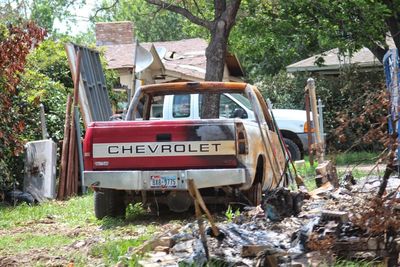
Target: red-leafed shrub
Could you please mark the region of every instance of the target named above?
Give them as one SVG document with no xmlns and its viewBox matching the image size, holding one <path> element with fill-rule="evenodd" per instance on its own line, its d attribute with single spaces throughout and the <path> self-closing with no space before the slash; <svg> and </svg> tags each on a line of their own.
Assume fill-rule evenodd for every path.
<svg viewBox="0 0 400 267">
<path fill-rule="evenodd" d="M 5 25 L 0 23 L 0 118 L 0 186 L 3 186 L 12 180 L 13 173 L 10 169 L 11 163 L 23 150 L 22 134 L 25 130 L 26 125 L 26 121 L 24 114 L 26 108 L 22 103 L 18 85 L 20 82 L 21 75 L 24 71 L 27 56 L 44 38 L 46 34 L 44 30 L 31 21 L 20 25 Z"/>
</svg>

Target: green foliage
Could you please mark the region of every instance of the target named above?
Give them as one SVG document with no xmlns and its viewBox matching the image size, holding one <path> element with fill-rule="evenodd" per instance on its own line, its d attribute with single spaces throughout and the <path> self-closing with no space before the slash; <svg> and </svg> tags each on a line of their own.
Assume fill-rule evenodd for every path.
<svg viewBox="0 0 400 267">
<path fill-rule="evenodd" d="M 382 43 L 388 30 L 385 20 L 390 14 L 389 9 L 382 1 L 356 0 L 312 1 L 308 0 L 286 1 L 269 1 L 265 0 L 259 1 L 243 0 L 241 6 L 236 25 L 231 34 L 230 43 L 231 50 L 237 53 L 251 80 L 256 76 L 270 75 L 275 74 L 290 64 L 321 52 L 334 48 L 339 48 L 341 52 L 352 53 L 364 46 L 371 48 L 375 48 L 377 44 Z"/>
<path fill-rule="evenodd" d="M 231 222 L 240 215 L 240 210 L 238 209 L 235 210 L 237 211 L 233 211 L 232 207 L 229 204 L 228 207 L 225 213 L 225 216 L 228 222 Z"/>
<path fill-rule="evenodd" d="M 250 80 L 253 80 L 254 76 L 261 76 L 275 74 L 284 69 L 285 66 L 310 55 L 311 53 L 323 51 L 326 47 L 321 46 L 315 36 L 306 32 L 312 29 L 303 27 L 300 18 L 288 14 L 287 1 L 253 1 L 247 0 L 242 2 L 238 15 L 237 22 L 231 34 L 230 43 L 231 50 L 237 53 L 248 74 Z"/>
<path fill-rule="evenodd" d="M 45 32 L 31 22 L 8 26 L 8 35 L 4 40 L 0 42 L 0 114 L 9 114 L 9 116 L 2 116 L 0 119 L 0 182 L 0 189 L 12 186 L 14 180 L 20 173 L 20 168 L 15 169 L 16 166 L 21 167 L 21 154 L 23 150 L 23 136 L 25 132 L 27 122 L 25 112 L 30 109 L 25 105 L 21 90 L 18 87 L 21 80 L 21 74 L 24 70 L 27 56 L 32 48 L 36 47 L 38 43 L 44 39 Z M 4 24 L 0 22 L 1 27 L 4 29 Z"/>
<path fill-rule="evenodd" d="M 50 136 L 56 143 L 63 138 L 64 122 L 65 117 L 66 99 L 68 91 L 61 83 L 52 80 L 47 76 L 30 69 L 28 69 L 21 78 L 21 82 L 19 86 L 21 89 L 21 95 L 24 99 L 24 103 L 27 107 L 26 111 L 24 115 L 27 122 L 26 126 L 26 130 L 22 135 L 25 141 L 29 141 L 41 139 L 40 116 L 38 103 L 42 103 L 45 108 L 45 115 L 48 132 Z"/>
<path fill-rule="evenodd" d="M 356 150 L 380 150 L 387 137 L 385 119 L 386 108 L 383 102 L 384 97 L 383 78 L 383 74 L 376 72 L 366 72 L 360 71 L 356 68 L 350 68 L 341 70 L 338 76 L 328 75 L 315 77 L 317 98 L 321 98 L 324 105 L 324 130 L 327 135 L 328 148 L 331 150 L 343 150 L 353 148 Z M 301 73 L 294 76 L 286 74 L 285 72 L 281 72 L 273 76 L 259 76 L 255 82 L 265 99 L 269 98 L 274 105 L 274 108 L 291 108 L 304 109 L 304 89 L 309 73 Z"/>
<path fill-rule="evenodd" d="M 27 62 L 27 66 L 30 70 L 35 71 L 44 75 L 48 77 L 52 81 L 61 83 L 65 88 L 73 88 L 73 82 L 71 76 L 64 44 L 68 40 L 66 38 L 59 40 L 47 39 L 40 44 L 38 48 L 33 51 L 28 57 Z"/>
<path fill-rule="evenodd" d="M 131 220 L 141 215 L 145 214 L 145 210 L 142 203 L 141 202 L 139 203 L 133 203 L 135 204 L 130 203 L 127 207 L 126 212 L 126 216 L 127 220 Z"/>
<path fill-rule="evenodd" d="M 181 16 L 165 10 L 160 10 L 156 7 L 148 4 L 143 0 L 121 0 L 114 6 L 99 13 L 97 17 L 92 19 L 96 21 L 133 21 L 135 28 L 135 35 L 141 42 L 160 41 L 178 40 L 198 36 L 194 34 L 199 33 L 198 27 L 193 25 L 193 24 Z M 111 0 L 104 0 L 101 5 L 103 7 L 110 7 L 115 2 Z"/>
<path fill-rule="evenodd" d="M 139 246 L 146 240 L 150 238 L 150 234 L 145 236 L 142 236 L 138 238 L 135 238 L 123 240 L 109 240 L 104 244 L 99 245 L 92 248 L 90 252 L 91 255 L 97 257 L 103 257 L 105 263 L 110 265 L 118 262 L 120 256 L 124 256 L 128 251 L 128 249 Z M 136 264 L 138 259 L 134 258 L 132 263 L 133 265 Z M 128 263 L 128 261 L 125 262 Z"/>
<path fill-rule="evenodd" d="M 9 1 L 4 1 L 0 2 L 0 18 L 1 20 L 13 23 L 30 20 L 35 22 L 39 26 L 47 30 L 47 32 L 52 33 L 55 20 L 57 19 L 61 21 L 68 20 L 74 20 L 71 14 L 71 10 L 74 8 L 78 8 L 84 4 L 86 0 L 77 0 L 73 1 L 69 0 L 43 0 L 25 1 L 11 0 Z"/>
<path fill-rule="evenodd" d="M 6 26 L 6 25 L 0 23 L 0 42 L 6 39 L 7 37 L 8 39 L 9 34 L 8 30 Z"/>
<path fill-rule="evenodd" d="M 306 77 L 304 76 L 300 76 L 292 77 L 288 76 L 286 72 L 282 71 L 277 74 L 273 76 L 260 76 L 258 80 L 255 81 L 255 84 L 261 92 L 265 99 L 270 99 L 273 104 L 273 108 L 283 108 L 300 109 L 304 109 L 304 88 Z"/>
</svg>

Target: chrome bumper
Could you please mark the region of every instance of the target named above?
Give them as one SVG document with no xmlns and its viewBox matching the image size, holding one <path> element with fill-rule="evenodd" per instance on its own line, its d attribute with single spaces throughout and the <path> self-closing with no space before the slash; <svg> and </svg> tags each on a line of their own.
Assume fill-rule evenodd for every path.
<svg viewBox="0 0 400 267">
<path fill-rule="evenodd" d="M 85 171 L 83 181 L 85 186 L 94 186 L 104 188 L 108 188 L 126 190 L 137 190 L 150 191 L 159 190 L 163 191 L 168 190 L 187 190 L 187 179 L 193 179 L 197 188 L 204 188 L 225 186 L 245 183 L 246 179 L 245 174 L 245 170 L 240 168 L 234 169 L 202 169 L 180 170 L 156 171 Z M 151 177 L 155 176 L 171 176 L 176 177 L 176 186 L 167 188 L 163 187 L 155 188 L 151 186 Z"/>
</svg>

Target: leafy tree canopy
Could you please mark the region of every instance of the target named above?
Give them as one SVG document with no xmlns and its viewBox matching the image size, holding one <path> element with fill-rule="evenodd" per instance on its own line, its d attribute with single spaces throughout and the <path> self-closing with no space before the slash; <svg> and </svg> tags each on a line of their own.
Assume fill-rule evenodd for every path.
<svg viewBox="0 0 400 267">
<path fill-rule="evenodd" d="M 162 9 L 156 7 L 147 3 L 143 0 L 121 0 L 117 2 L 113 0 L 104 0 L 98 8 L 98 12 L 91 20 L 95 22 L 114 21 L 133 21 L 135 28 L 135 34 L 138 39 L 143 42 L 158 41 L 164 41 L 177 40 L 194 37 L 203 36 L 207 34 L 203 31 L 199 30 L 199 28 L 183 17 Z"/>
<path fill-rule="evenodd" d="M 55 20 L 58 19 L 61 21 L 67 19 L 74 19 L 71 12 L 74 8 L 78 8 L 84 4 L 86 0 L 27 0 L 23 1 L 15 0 L 6 1 L 0 2 L 0 20 L 11 23 L 27 20 L 31 20 L 35 21 L 37 25 L 47 30 L 47 32 L 52 33 Z"/>
<path fill-rule="evenodd" d="M 372 50 L 383 44 L 388 28 L 384 21 L 390 16 L 390 8 L 381 1 L 359 0 L 335 0 L 331 1 L 325 0 L 320 1 L 306 0 L 286 1 L 282 0 L 276 1 L 263 0 L 257 1 L 243 0 L 237 22 L 231 37 L 230 43 L 232 50 L 238 53 L 242 62 L 253 77 L 259 75 L 274 74 L 285 68 L 285 66 L 315 54 L 334 48 L 338 48 L 345 53 L 351 53 L 365 46 Z"/>
</svg>

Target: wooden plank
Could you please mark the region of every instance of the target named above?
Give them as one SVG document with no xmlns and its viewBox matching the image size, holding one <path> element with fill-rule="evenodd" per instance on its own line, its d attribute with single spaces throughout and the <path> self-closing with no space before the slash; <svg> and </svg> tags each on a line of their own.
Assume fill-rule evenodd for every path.
<svg viewBox="0 0 400 267">
<path fill-rule="evenodd" d="M 215 223 L 211 214 L 207 208 L 202 197 L 193 180 L 194 179 L 188 179 L 187 182 L 188 182 L 188 186 L 189 192 L 192 197 L 195 201 L 195 205 L 197 200 L 198 205 L 202 208 L 208 218 L 210 222 L 211 226 L 214 236 L 219 236 L 219 231 L 215 224 Z"/>
<path fill-rule="evenodd" d="M 314 164 L 313 156 L 314 150 L 313 152 L 312 145 L 313 141 L 312 138 L 312 134 L 311 129 L 312 129 L 311 125 L 310 110 L 310 100 L 308 88 L 307 86 L 305 89 L 305 102 L 307 125 L 307 130 L 308 128 L 307 135 L 308 143 L 309 161 L 311 166 L 315 165 Z"/>
<path fill-rule="evenodd" d="M 64 199 L 64 197 L 66 182 L 67 167 L 68 161 L 69 135 L 70 137 L 70 125 L 72 102 L 72 97 L 69 93 L 67 97 L 66 112 L 64 130 L 64 135 L 62 147 L 61 157 L 60 174 L 58 192 L 57 198 L 60 200 Z"/>
<path fill-rule="evenodd" d="M 76 137 L 75 130 L 76 132 L 74 120 L 72 120 L 70 131 L 70 137 L 69 148 L 68 159 L 67 176 L 67 180 L 66 178 L 67 183 L 65 197 L 70 197 L 72 193 L 73 187 L 73 177 L 74 173 L 75 157 L 76 141 Z M 72 119 L 74 116 L 74 112 L 72 112 Z"/>
<path fill-rule="evenodd" d="M 310 103 L 313 116 L 313 122 L 315 131 L 315 135 L 317 140 L 316 149 L 318 161 L 320 163 L 324 162 L 324 159 L 323 146 L 320 133 L 318 115 L 317 108 L 317 104 L 315 87 L 315 83 L 313 79 L 309 78 L 307 81 L 307 86 L 309 91 L 310 99 Z"/>
</svg>

